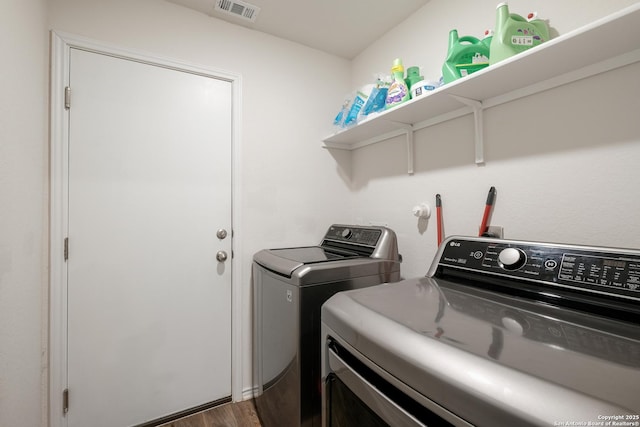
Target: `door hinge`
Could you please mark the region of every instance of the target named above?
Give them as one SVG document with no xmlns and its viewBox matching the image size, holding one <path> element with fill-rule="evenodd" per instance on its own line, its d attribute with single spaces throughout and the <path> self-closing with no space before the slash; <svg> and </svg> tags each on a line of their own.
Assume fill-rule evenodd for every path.
<svg viewBox="0 0 640 427">
<path fill-rule="evenodd" d="M 70 108 L 70 102 L 71 90 L 69 86 L 66 86 L 64 90 L 64 105 L 65 109 L 69 110 Z"/>
<path fill-rule="evenodd" d="M 69 253 L 68 254 L 69 246 L 69 241 L 68 237 L 64 239 L 64 261 L 67 261 Z"/>
<path fill-rule="evenodd" d="M 68 412 L 69 408 L 69 390 L 67 389 L 66 388 L 63 392 L 63 414 L 65 414 Z"/>
</svg>

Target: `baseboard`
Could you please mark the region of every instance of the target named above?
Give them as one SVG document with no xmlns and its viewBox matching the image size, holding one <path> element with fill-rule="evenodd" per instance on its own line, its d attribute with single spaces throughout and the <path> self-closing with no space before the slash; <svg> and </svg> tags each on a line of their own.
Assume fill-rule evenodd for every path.
<svg viewBox="0 0 640 427">
<path fill-rule="evenodd" d="M 257 393 L 258 389 L 257 385 L 253 387 L 243 389 L 242 394 L 242 398 L 243 400 L 247 400 L 252 399 Z"/>
</svg>

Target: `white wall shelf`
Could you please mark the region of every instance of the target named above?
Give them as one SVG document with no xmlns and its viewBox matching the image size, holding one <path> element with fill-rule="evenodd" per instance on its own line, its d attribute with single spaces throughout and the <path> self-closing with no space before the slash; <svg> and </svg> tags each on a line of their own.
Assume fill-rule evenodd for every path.
<svg viewBox="0 0 640 427">
<path fill-rule="evenodd" d="M 322 140 L 326 148 L 352 150 L 402 135 L 406 135 L 408 158 L 408 173 L 413 174 L 413 132 L 449 120 L 469 114 L 474 114 L 475 136 L 475 155 L 477 164 L 484 164 L 483 123 L 482 110 L 640 61 L 640 2 L 627 8 L 551 40 L 538 46 L 441 87 L 430 93 L 368 118 L 354 126 L 338 132 Z"/>
</svg>

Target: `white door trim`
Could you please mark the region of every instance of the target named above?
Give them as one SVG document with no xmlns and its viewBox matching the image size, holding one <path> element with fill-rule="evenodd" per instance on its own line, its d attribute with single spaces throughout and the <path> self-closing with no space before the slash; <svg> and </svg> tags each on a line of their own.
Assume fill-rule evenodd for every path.
<svg viewBox="0 0 640 427">
<path fill-rule="evenodd" d="M 64 239 L 68 234 L 68 156 L 69 112 L 65 108 L 65 87 L 69 85 L 69 65 L 70 49 L 76 48 L 126 59 L 228 81 L 232 86 L 232 227 L 233 233 L 232 248 L 233 252 L 231 282 L 232 289 L 231 314 L 232 397 L 235 402 L 243 399 L 242 344 L 242 270 L 242 251 L 239 244 L 241 237 L 241 217 L 237 208 L 240 204 L 241 174 L 241 125 L 240 121 L 241 103 L 241 75 L 224 71 L 182 63 L 174 60 L 120 48 L 85 38 L 52 30 L 51 35 L 50 153 L 50 202 L 49 287 L 48 346 L 49 357 L 48 394 L 48 427 L 65 427 L 67 423 L 62 407 L 62 394 L 67 385 L 67 288 L 67 268 L 64 258 Z"/>
</svg>

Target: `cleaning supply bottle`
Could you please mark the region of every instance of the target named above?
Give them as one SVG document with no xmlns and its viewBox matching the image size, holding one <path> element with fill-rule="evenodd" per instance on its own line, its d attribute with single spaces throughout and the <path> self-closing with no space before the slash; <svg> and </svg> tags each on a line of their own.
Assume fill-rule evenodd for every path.
<svg viewBox="0 0 640 427">
<path fill-rule="evenodd" d="M 386 75 L 378 75 L 372 91 L 369 96 L 364 106 L 361 111 L 363 118 L 373 113 L 376 113 L 385 109 L 387 93 L 390 85 L 391 84 L 390 77 Z"/>
<path fill-rule="evenodd" d="M 445 84 L 484 68 L 489 65 L 489 56 L 490 52 L 489 45 L 472 36 L 467 36 L 459 37 L 457 29 L 452 29 L 449 34 L 448 50 L 447 57 L 442 68 L 442 75 Z"/>
<path fill-rule="evenodd" d="M 404 72 L 404 67 L 400 58 L 395 59 L 391 70 L 393 75 L 393 80 L 387 92 L 386 107 L 388 109 L 400 104 L 410 99 L 410 95 L 409 90 L 405 81 Z"/>
<path fill-rule="evenodd" d="M 407 71 L 405 81 L 409 90 L 411 91 L 414 84 L 423 80 L 424 80 L 424 77 L 420 75 L 420 71 L 419 67 L 415 66 L 407 68 Z"/>
<path fill-rule="evenodd" d="M 529 14 L 526 19 L 519 15 L 515 14 L 509 12 L 508 4 L 506 2 L 498 4 L 496 12 L 496 20 L 495 33 L 492 39 L 490 49 L 491 53 L 490 60 L 490 64 L 494 64 L 505 59 L 538 45 L 549 39 L 549 31 L 547 23 L 543 20 L 537 18 L 537 14 L 533 13 Z"/>
</svg>

